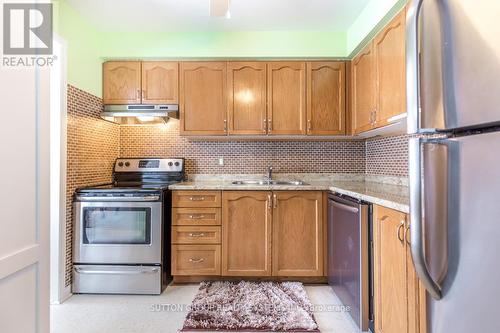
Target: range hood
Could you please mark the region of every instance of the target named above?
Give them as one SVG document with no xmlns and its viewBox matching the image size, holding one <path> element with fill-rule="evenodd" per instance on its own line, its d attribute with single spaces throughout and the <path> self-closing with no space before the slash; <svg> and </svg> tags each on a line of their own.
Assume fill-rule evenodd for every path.
<svg viewBox="0 0 500 333">
<path fill-rule="evenodd" d="M 135 104 L 131 105 L 105 105 L 104 110 L 100 115 L 103 119 L 122 125 L 144 125 L 166 123 L 171 118 L 179 119 L 179 115 L 178 111 L 180 107 L 176 104 L 166 104 L 152 105 Z"/>
</svg>

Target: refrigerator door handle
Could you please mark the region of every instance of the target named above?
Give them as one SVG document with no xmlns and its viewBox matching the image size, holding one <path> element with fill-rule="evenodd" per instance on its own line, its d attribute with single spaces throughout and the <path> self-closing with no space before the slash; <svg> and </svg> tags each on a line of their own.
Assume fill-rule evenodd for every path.
<svg viewBox="0 0 500 333">
<path fill-rule="evenodd" d="M 425 258 L 424 247 L 422 208 L 422 165 L 421 146 L 422 138 L 410 138 L 409 143 L 409 173 L 410 195 L 410 232 L 412 241 L 410 245 L 411 253 L 415 269 L 419 278 L 427 290 L 434 299 L 438 300 L 442 298 L 441 286 L 433 279 L 429 272 Z"/>
<path fill-rule="evenodd" d="M 409 134 L 419 133 L 420 129 L 420 117 L 419 113 L 420 109 L 419 96 L 419 55 L 418 44 L 419 14 L 423 0 L 412 0 L 407 10 L 406 23 L 406 79 L 407 113 L 407 130 Z"/>
</svg>

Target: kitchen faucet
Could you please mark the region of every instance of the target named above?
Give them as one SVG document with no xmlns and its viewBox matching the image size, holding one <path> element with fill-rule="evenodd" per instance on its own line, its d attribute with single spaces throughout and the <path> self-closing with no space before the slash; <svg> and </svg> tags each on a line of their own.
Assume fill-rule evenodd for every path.
<svg viewBox="0 0 500 333">
<path fill-rule="evenodd" d="M 272 179 L 272 176 L 273 168 L 274 167 L 270 166 L 268 168 L 268 176 L 267 176 L 269 181 L 273 180 Z"/>
</svg>

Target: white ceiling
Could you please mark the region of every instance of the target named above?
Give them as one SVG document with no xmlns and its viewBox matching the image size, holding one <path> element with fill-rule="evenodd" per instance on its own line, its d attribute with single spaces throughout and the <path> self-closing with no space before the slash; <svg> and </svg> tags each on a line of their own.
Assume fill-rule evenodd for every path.
<svg viewBox="0 0 500 333">
<path fill-rule="evenodd" d="M 369 0 L 231 0 L 230 10 L 231 19 L 209 16 L 209 0 L 67 0 L 79 13 L 98 29 L 104 31 L 229 31 L 256 30 L 313 30 L 346 31 L 357 17 Z"/>
</svg>

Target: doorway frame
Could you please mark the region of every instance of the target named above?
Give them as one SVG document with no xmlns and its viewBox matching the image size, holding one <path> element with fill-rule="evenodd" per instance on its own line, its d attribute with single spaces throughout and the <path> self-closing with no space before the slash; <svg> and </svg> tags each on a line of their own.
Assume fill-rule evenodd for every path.
<svg viewBox="0 0 500 333">
<path fill-rule="evenodd" d="M 51 186 L 50 194 L 51 200 L 50 239 L 50 304 L 61 304 L 71 296 L 71 285 L 65 286 L 66 264 L 66 239 L 67 235 L 66 231 L 67 161 L 67 41 L 54 32 L 54 53 L 57 57 L 57 61 L 58 67 L 52 67 L 50 73 L 50 87 L 51 95 L 50 120 L 51 128 L 50 132 L 51 146 L 50 160 L 51 170 L 50 182 Z M 58 100 L 57 105 L 53 104 L 54 99 Z M 53 96 L 54 91 L 58 94 Z"/>
</svg>

